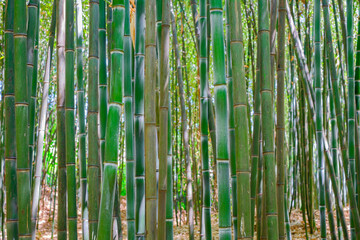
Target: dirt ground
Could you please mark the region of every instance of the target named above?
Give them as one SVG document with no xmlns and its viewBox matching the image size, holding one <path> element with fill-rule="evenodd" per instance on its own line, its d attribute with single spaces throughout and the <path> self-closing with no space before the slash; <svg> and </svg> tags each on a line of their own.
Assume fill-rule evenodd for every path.
<svg viewBox="0 0 360 240">
<path fill-rule="evenodd" d="M 38 224 L 37 239 L 52 239 L 52 231 L 53 233 L 53 239 L 57 239 L 56 223 L 57 207 L 55 210 L 55 215 L 54 215 L 52 207 L 50 211 L 50 203 L 54 201 L 50 201 L 50 188 L 46 188 L 43 192 L 42 198 L 40 204 L 40 220 Z M 297 209 L 292 210 L 290 218 L 291 226 L 292 239 L 306 239 L 305 235 L 305 231 L 304 224 L 301 211 Z M 188 228 L 186 224 L 186 213 L 184 210 L 182 213 L 181 225 L 177 226 L 174 219 L 174 239 L 188 239 Z M 126 208 L 126 202 L 125 198 L 121 198 L 121 214 L 123 234 L 123 239 L 127 239 Z M 212 214 L 212 229 L 213 239 L 218 239 L 218 218 L 217 213 L 213 209 Z M 316 229 L 314 234 L 309 234 L 309 239 L 320 239 L 319 232 L 320 225 L 319 216 L 319 211 L 315 211 L 315 215 Z M 199 224 L 195 226 L 195 239 L 200 239 L 200 226 Z M 81 231 L 81 220 L 82 219 L 78 218 L 78 239 L 82 239 Z M 347 222 L 349 222 L 349 208 L 345 206 L 345 214 Z M 330 235 L 329 226 L 328 226 L 328 239 L 330 239 Z M 80 216 L 80 206 L 79 209 L 78 216 Z M 54 224 L 54 231 L 51 230 Z M 55 222 L 53 220 L 53 216 L 54 216 Z M 307 229 L 309 233 L 309 228 L 307 228 Z"/>
</svg>

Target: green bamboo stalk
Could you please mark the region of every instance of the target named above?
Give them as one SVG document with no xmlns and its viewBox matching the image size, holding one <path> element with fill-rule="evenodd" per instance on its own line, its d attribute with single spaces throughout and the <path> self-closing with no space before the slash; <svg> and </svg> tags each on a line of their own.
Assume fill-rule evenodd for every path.
<svg viewBox="0 0 360 240">
<path fill-rule="evenodd" d="M 96 239 L 98 235 L 97 233 L 98 227 L 100 193 L 100 178 L 101 174 L 99 156 L 98 116 L 99 106 L 98 79 L 99 81 L 99 33 L 99 0 L 91 0 L 89 8 L 90 13 L 89 18 L 89 50 L 88 85 L 88 112 L 87 116 L 88 128 L 88 167 L 87 171 L 88 185 L 88 197 L 89 219 L 89 239 Z"/>
<path fill-rule="evenodd" d="M 320 0 L 316 0 L 314 3 L 314 31 L 315 35 L 314 40 L 315 56 L 315 60 L 314 64 L 315 70 L 314 69 L 315 75 L 315 91 L 316 97 L 315 101 L 316 121 L 316 129 L 315 127 L 316 134 L 317 150 L 318 172 L 319 196 L 320 222 L 320 235 L 321 239 L 326 239 L 326 227 L 325 188 L 324 184 L 325 178 L 325 166 L 323 156 L 323 146 L 322 137 L 323 139 L 322 130 L 322 114 L 321 81 L 321 45 L 320 41 L 321 29 L 320 31 L 321 26 L 320 21 L 321 21 L 320 10 L 321 12 L 320 4 Z"/>
<path fill-rule="evenodd" d="M 74 56 L 75 52 L 74 45 L 74 0 L 66 0 L 66 8 L 65 13 L 66 17 L 65 24 L 66 27 L 65 54 L 66 65 L 65 70 L 65 126 L 66 135 L 65 133 L 66 151 L 66 160 L 67 204 L 67 220 L 69 239 L 77 239 L 77 216 L 76 193 L 76 180 L 75 157 L 75 112 L 74 89 Z"/>
<path fill-rule="evenodd" d="M 107 107 L 108 100 L 107 79 L 106 53 L 107 49 L 106 48 L 106 20 L 105 11 L 106 7 L 105 4 L 105 0 L 99 0 L 99 26 L 98 30 L 99 58 L 99 86 L 98 84 L 99 92 L 99 135 L 99 139 L 100 161 L 103 164 L 104 163 L 105 145 L 105 139 L 107 116 L 108 105 Z M 103 171 L 103 166 L 102 165 L 101 170 Z"/>
<path fill-rule="evenodd" d="M 57 32 L 56 36 L 57 40 L 57 122 L 57 147 L 58 181 L 58 209 L 66 209 L 66 154 L 65 131 L 64 133 L 65 125 L 65 80 L 66 82 L 65 69 L 66 66 L 65 57 L 65 0 L 58 0 L 57 4 Z M 58 234 L 58 239 L 62 240 L 67 238 L 66 211 L 58 211 L 58 220 L 57 224 Z"/>
<path fill-rule="evenodd" d="M 326 206 L 328 215 L 331 237 L 331 239 L 335 240 L 337 239 L 335 231 L 334 216 L 332 208 L 332 204 L 331 199 L 329 187 L 329 180 L 327 172 L 326 175 L 325 181 L 326 197 Z"/>
<path fill-rule="evenodd" d="M 336 175 L 336 183 L 339 184 L 338 174 L 339 168 L 338 163 L 337 140 L 337 136 L 338 136 L 337 132 L 336 119 L 334 102 L 333 98 L 333 94 L 331 85 L 331 81 L 329 81 L 329 99 L 330 115 L 331 135 L 331 153 L 333 162 L 335 177 Z M 339 215 L 343 214 L 343 210 L 341 213 L 339 208 L 336 204 L 337 218 L 338 236 L 340 240 L 342 236 L 343 233 L 344 235 L 344 239 L 348 239 L 348 235 L 347 231 L 343 232 L 342 227 L 340 220 L 340 216 Z M 337 205 L 337 200 L 336 203 Z"/>
<path fill-rule="evenodd" d="M 4 79 L 4 104 L 5 118 L 4 122 L 5 132 L 4 141 L 5 149 L 4 153 L 5 161 L 5 175 L 6 197 L 6 207 L 7 211 L 6 216 L 6 233 L 7 239 L 18 239 L 18 215 L 17 192 L 16 156 L 16 133 L 15 126 L 16 128 L 15 119 L 15 99 L 14 65 L 14 0 L 6 0 L 5 15 L 4 35 L 5 41 L 4 48 L 5 52 Z"/>
<path fill-rule="evenodd" d="M 230 43 L 231 51 L 234 89 L 233 100 L 234 116 L 235 140 L 236 173 L 237 187 L 237 216 L 239 216 L 237 227 L 238 238 L 251 238 L 253 225 L 251 223 L 251 210 L 250 187 L 250 162 L 248 132 L 248 107 L 246 83 L 244 71 L 244 49 L 241 14 L 241 0 L 230 1 L 229 7 L 230 27 Z M 229 95 L 231 93 L 229 87 Z"/>
<path fill-rule="evenodd" d="M 210 0 L 211 34 L 213 54 L 214 72 L 215 101 L 216 135 L 216 160 L 217 168 L 218 186 L 219 208 L 219 239 L 231 239 L 231 214 L 230 201 L 229 170 L 228 132 L 227 99 L 227 90 L 225 74 L 225 54 L 222 16 L 223 12 L 222 7 L 222 1 L 218 0 Z"/>
<path fill-rule="evenodd" d="M 260 71 L 260 65 L 259 67 L 260 60 L 259 41 L 257 41 L 257 52 L 256 65 L 255 82 L 254 99 L 253 112 L 254 110 L 253 117 L 254 121 L 253 125 L 254 125 L 252 141 L 251 150 L 251 187 L 250 191 L 251 199 L 251 222 L 254 226 L 255 218 L 255 214 L 256 196 L 257 188 L 258 170 L 259 153 L 260 137 L 260 118 L 261 114 L 260 109 L 260 90 L 261 86 Z M 252 236 L 254 236 L 254 230 L 252 230 Z"/>
<path fill-rule="evenodd" d="M 32 228 L 32 239 L 35 239 L 36 235 L 36 226 L 38 218 L 38 213 L 39 201 L 41 193 L 41 183 L 43 159 L 44 139 L 46 123 L 47 114 L 50 79 L 51 68 L 52 64 L 52 57 L 54 44 L 56 21 L 56 0 L 53 3 L 51 23 L 49 33 L 49 40 L 47 48 L 47 53 L 45 67 L 44 79 L 43 92 L 39 116 L 39 129 L 36 147 L 36 154 L 35 169 L 33 186 L 32 191 L 32 204 L 31 208 Z"/>
<path fill-rule="evenodd" d="M 271 64 L 270 75 L 273 89 L 272 90 L 274 93 L 275 83 L 276 57 L 276 31 L 277 22 L 278 14 L 278 0 L 270 0 L 270 49 L 270 58 Z"/>
<path fill-rule="evenodd" d="M 201 227 L 203 234 L 200 239 L 212 239 L 211 228 L 211 208 L 210 183 L 209 148 L 208 144 L 209 140 L 208 132 L 209 124 L 209 104 L 208 91 L 208 56 L 207 27 L 208 18 L 206 8 L 206 0 L 200 0 L 200 17 L 199 22 L 200 26 L 199 49 L 199 60 L 200 82 L 200 122 L 201 142 L 200 149 L 201 153 L 202 173 L 202 182 L 203 186 L 202 193 L 202 206 Z"/>
<path fill-rule="evenodd" d="M 328 220 L 330 229 L 330 233 L 331 239 L 337 239 L 335 231 L 335 226 L 333 209 L 331 196 L 330 193 L 329 182 L 328 171 L 326 171 L 325 174 L 325 192 L 326 208 L 328 216 Z M 323 104 L 324 102 L 323 111 L 323 116 L 326 116 L 323 120 L 324 129 L 325 128 L 327 128 L 329 134 L 329 129 L 328 125 L 327 116 L 326 109 L 327 111 L 327 99 L 328 95 L 327 91 L 329 86 L 328 82 L 330 82 L 330 75 L 328 70 L 329 66 L 328 53 L 327 55 L 326 47 L 323 52 L 325 61 L 324 62 L 324 66 L 323 97 Z M 326 43 L 326 39 L 324 42 Z"/>
<path fill-rule="evenodd" d="M 345 55 L 345 59 L 348 59 L 348 53 L 347 30 L 347 23 L 345 17 L 343 3 L 343 1 L 339 0 L 338 1 L 338 3 L 341 27 L 342 36 L 343 40 L 342 38 L 343 47 Z M 346 65 L 348 68 L 347 64 L 348 64 L 346 61 Z M 352 49 L 351 51 L 353 51 Z"/>
<path fill-rule="evenodd" d="M 168 127 L 169 119 L 169 80 L 170 82 L 169 73 L 169 59 L 170 37 L 170 0 L 163 0 L 162 3 L 161 35 L 161 41 L 159 53 L 160 53 L 160 111 L 159 122 L 160 126 L 159 135 L 159 142 L 161 143 L 161 147 L 159 147 L 159 183 L 158 206 L 158 239 L 167 239 L 166 222 L 166 212 L 169 205 L 167 201 L 168 196 L 167 192 L 168 188 L 167 186 L 168 182 L 167 177 L 168 177 L 169 149 L 168 145 L 169 131 Z"/>
<path fill-rule="evenodd" d="M 269 18 L 268 1 L 266 0 L 259 0 L 259 36 L 261 60 L 260 66 L 261 90 L 261 107 L 262 111 L 261 122 L 262 130 L 263 152 L 263 158 L 265 170 L 265 176 L 264 180 L 266 184 L 265 190 L 266 212 L 267 219 L 268 237 L 270 239 L 278 239 L 279 235 L 278 229 L 277 202 L 277 196 L 275 195 L 276 189 L 275 183 L 276 179 L 275 174 L 274 137 L 274 125 L 273 102 L 273 88 L 270 76 L 271 69 L 270 52 Z"/>
<path fill-rule="evenodd" d="M 130 0 L 125 0 L 125 11 L 124 34 L 124 94 L 125 116 L 125 130 L 126 152 L 126 189 L 127 213 L 128 239 L 134 240 L 135 238 L 135 171 L 134 151 L 133 120 L 133 100 L 132 75 L 132 43 L 130 33 Z"/>
<path fill-rule="evenodd" d="M 285 207 L 284 203 L 285 171 L 285 141 L 285 100 L 284 91 L 285 86 L 284 82 L 285 78 L 285 35 L 286 15 L 285 0 L 280 0 L 279 2 L 278 15 L 279 13 L 278 26 L 278 47 L 277 70 L 277 112 L 276 141 L 276 145 L 277 181 L 277 199 L 278 217 L 279 239 L 285 239 L 286 235 L 285 230 Z"/>
<path fill-rule="evenodd" d="M 285 185 L 284 198 L 285 220 L 286 234 L 286 238 L 287 240 L 291 240 L 292 239 L 291 234 L 291 228 L 290 224 L 289 213 L 287 203 L 287 181 L 285 177 Z"/>
<path fill-rule="evenodd" d="M 109 97 L 109 109 L 107 118 L 105 142 L 104 174 L 103 176 L 99 217 L 98 232 L 98 239 L 111 239 L 114 203 L 116 186 L 118 159 L 119 136 L 121 113 L 123 105 L 123 94 L 122 90 L 124 75 L 123 76 L 124 66 L 124 62 L 123 39 L 124 33 L 125 11 L 124 0 L 115 0 L 112 5 L 113 17 L 112 25 L 111 58 L 110 92 Z"/>
<path fill-rule="evenodd" d="M 144 96 L 144 102 L 145 142 L 145 207 L 145 225 L 146 227 L 145 238 L 150 239 L 155 239 L 156 235 L 157 209 L 156 210 L 157 201 L 156 196 L 157 188 L 156 179 L 157 143 L 156 136 L 157 132 L 156 125 L 156 94 L 154 94 L 156 87 L 156 29 L 155 25 L 156 17 L 156 4 L 155 0 L 147 0 L 145 7 L 146 24 L 145 41 L 145 73 Z"/>
<path fill-rule="evenodd" d="M 26 44 L 27 40 L 26 27 L 26 18 L 27 14 L 26 1 L 15 1 L 14 6 L 14 59 L 17 59 L 14 65 L 15 98 L 15 117 L 16 139 L 17 177 L 17 186 L 18 194 L 17 193 L 19 224 L 18 227 L 19 234 L 19 238 L 31 239 L 31 218 L 30 214 L 31 194 L 30 177 L 31 179 L 29 156 L 29 131 L 28 127 L 29 114 L 28 116 L 29 98 L 28 83 L 26 75 L 26 59 L 27 53 Z"/>
<path fill-rule="evenodd" d="M 237 184 L 236 151 L 236 134 L 235 125 L 234 108 L 235 110 L 233 97 L 234 87 L 232 69 L 231 38 L 231 30 L 230 24 L 235 24 L 230 20 L 231 11 L 236 7 L 236 3 L 228 1 L 225 2 L 226 16 L 226 48 L 227 66 L 226 77 L 228 92 L 228 101 L 229 127 L 228 131 L 229 137 L 229 149 L 230 163 L 231 183 L 232 205 L 232 217 L 234 233 L 234 238 L 237 239 L 238 237 L 238 222 L 237 218 L 238 214 L 237 188 Z M 240 52 L 236 54 L 239 55 L 242 53 Z M 236 72 L 237 69 L 233 70 Z M 242 64 L 240 62 L 239 66 Z M 239 198 L 239 202 L 241 201 Z"/>
<path fill-rule="evenodd" d="M 162 19 L 162 0 L 156 0 L 156 39 L 157 61 L 157 68 L 156 77 L 157 75 L 156 82 L 156 116 L 157 138 L 159 144 L 160 138 L 159 139 L 160 134 L 160 87 L 161 67 L 160 63 L 161 53 L 161 47 Z M 157 181 L 159 181 L 159 158 L 157 161 Z M 158 188 L 158 194 L 160 190 Z"/>
<path fill-rule="evenodd" d="M 354 50 L 353 41 L 353 0 L 346 0 L 346 32 L 347 62 L 347 67 L 348 89 L 348 120 L 347 124 L 348 128 L 347 135 L 348 143 L 348 158 L 351 178 L 354 185 L 354 189 L 356 189 L 355 163 L 355 130 L 356 132 L 355 124 L 355 92 L 354 69 L 354 57 L 353 48 Z M 355 240 L 355 229 L 353 217 L 354 211 L 355 210 L 351 209 L 350 214 L 350 226 L 351 238 Z"/>
<path fill-rule="evenodd" d="M 80 193 L 82 224 L 82 236 L 84 240 L 88 240 L 89 238 L 88 206 L 87 193 L 87 180 L 86 157 L 86 137 L 85 114 L 85 94 L 84 90 L 83 67 L 83 36 L 82 5 L 82 0 L 77 0 L 76 3 L 76 60 L 77 96 L 77 101 L 78 123 L 78 143 L 79 141 L 78 151 L 80 179 Z"/>
<path fill-rule="evenodd" d="M 187 115 L 185 107 L 184 86 L 182 72 L 182 68 L 180 60 L 180 56 L 177 38 L 177 33 L 174 14 L 172 12 L 171 17 L 171 23 L 173 38 L 173 44 L 175 51 L 177 78 L 179 90 L 181 111 L 181 119 L 182 137 L 182 141 L 184 148 L 186 165 L 187 191 L 186 197 L 187 205 L 188 220 L 189 234 L 189 239 L 194 239 L 194 222 L 193 197 L 192 184 L 191 167 L 191 163 L 189 145 L 189 131 L 188 124 Z M 179 185 L 182 186 L 182 184 Z"/>
<path fill-rule="evenodd" d="M 28 2 L 27 13 L 28 23 L 27 32 L 27 62 L 26 73 L 28 88 L 29 117 L 28 121 L 29 135 L 29 153 L 30 171 L 32 176 L 32 165 L 34 156 L 35 126 L 36 97 L 37 83 L 37 64 L 38 42 L 39 20 L 39 8 L 40 2 L 37 0 L 31 0 Z M 32 179 L 31 177 L 30 184 L 31 184 Z"/>
<path fill-rule="evenodd" d="M 112 6 L 110 2 L 107 2 L 107 7 L 106 12 L 107 10 L 106 18 L 107 42 L 107 55 L 108 64 L 107 62 L 108 68 L 107 67 L 108 75 L 110 75 L 111 67 L 111 53 L 110 55 L 111 47 L 111 41 L 112 37 L 111 33 L 112 17 Z M 108 77 L 108 84 L 110 80 Z"/>
<path fill-rule="evenodd" d="M 173 164 L 172 143 L 172 138 L 171 109 L 170 100 L 169 102 L 168 123 L 168 134 L 167 139 L 168 143 L 167 147 L 168 147 L 167 171 L 167 190 L 166 195 L 167 193 L 166 200 L 166 235 L 167 239 L 173 239 L 173 234 L 174 236 L 173 229 Z"/>
<path fill-rule="evenodd" d="M 135 71 L 134 90 L 134 130 L 135 152 L 135 187 L 136 191 L 135 198 L 135 220 L 136 238 L 140 239 L 144 239 L 145 235 L 145 209 L 144 205 L 145 201 L 145 174 L 144 129 L 144 66 L 145 44 L 145 34 L 143 30 L 145 27 L 145 0 L 136 0 L 135 34 L 134 71 Z"/>
<path fill-rule="evenodd" d="M 257 173 L 256 192 L 256 230 L 257 240 L 261 239 L 262 233 L 262 226 L 267 224 L 261 221 L 263 220 L 261 218 L 264 210 L 262 208 L 263 204 L 262 203 L 264 199 L 263 198 L 262 178 L 263 176 L 263 162 L 262 151 L 261 132 L 259 135 L 259 153 L 257 169 Z M 260 72 L 260 70 L 260 69 L 256 71 Z M 259 75 L 260 77 L 260 73 L 256 75 Z M 259 48 L 258 51 L 259 53 Z"/>
<path fill-rule="evenodd" d="M 356 173 L 357 179 L 357 189 L 356 187 L 357 193 L 357 200 L 358 208 L 360 205 L 360 197 L 359 199 L 360 191 L 360 163 L 359 158 L 360 146 L 360 138 L 359 140 L 360 132 L 360 80 L 360 27 L 359 29 L 360 24 L 360 20 L 359 18 L 358 23 L 357 45 L 356 56 L 355 77 L 355 92 L 356 114 L 356 139 L 355 137 L 356 143 L 356 163 L 357 169 L 356 167 L 357 175 Z"/>
</svg>

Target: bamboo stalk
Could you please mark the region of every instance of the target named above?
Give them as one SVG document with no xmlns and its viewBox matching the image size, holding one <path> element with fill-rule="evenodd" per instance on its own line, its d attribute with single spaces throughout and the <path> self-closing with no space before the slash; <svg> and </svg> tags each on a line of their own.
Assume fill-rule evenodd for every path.
<svg viewBox="0 0 360 240">
<path fill-rule="evenodd" d="M 132 75 L 132 43 L 130 33 L 130 0 L 125 0 L 125 11 L 124 34 L 124 94 L 125 116 L 125 130 L 126 152 L 126 190 L 127 212 L 128 239 L 134 240 L 135 238 L 135 171 L 134 150 L 133 109 L 133 98 Z"/>
<path fill-rule="evenodd" d="M 106 128 L 105 145 L 104 172 L 102 184 L 101 200 L 100 205 L 98 231 L 98 239 L 110 239 L 112 230 L 114 202 L 116 186 L 118 159 L 119 134 L 120 128 L 120 121 L 123 104 L 122 86 L 123 86 L 124 57 L 123 44 L 125 12 L 124 0 L 117 0 L 112 3 L 113 17 L 112 25 L 111 60 L 110 90 L 109 99 L 109 107 Z"/>
<path fill-rule="evenodd" d="M 80 196 L 81 205 L 82 227 L 82 236 L 84 240 L 88 240 L 89 238 L 88 206 L 87 191 L 87 179 L 86 156 L 86 142 L 85 109 L 85 94 L 84 90 L 83 67 L 83 36 L 82 5 L 82 0 L 77 0 L 76 5 L 76 62 L 77 66 L 76 70 L 77 76 L 77 95 L 78 129 L 79 127 L 78 136 L 78 143 L 79 141 L 78 149 L 80 184 L 81 198 Z"/>
<path fill-rule="evenodd" d="M 38 56 L 39 20 L 39 10 L 40 4 L 39 0 L 31 0 L 28 2 L 27 13 L 27 19 L 28 17 L 27 26 L 27 58 L 26 75 L 28 87 L 29 119 L 28 118 L 29 138 L 29 152 L 30 172 L 32 175 L 32 165 L 34 157 L 35 125 L 35 119 L 37 87 L 37 62 Z M 32 178 L 30 178 L 30 185 L 32 181 Z"/>
<path fill-rule="evenodd" d="M 99 93 L 99 143 L 100 157 L 100 161 L 103 165 L 104 161 L 105 147 L 105 140 L 106 128 L 108 105 L 107 73 L 106 60 L 106 22 L 105 11 L 106 7 L 105 4 L 105 0 L 99 0 L 99 26 L 98 30 L 99 58 L 99 82 L 98 86 L 99 90 L 98 95 Z M 103 166 L 101 166 L 101 171 L 103 171 Z"/>
<path fill-rule="evenodd" d="M 145 207 L 145 228 L 146 226 L 145 238 L 150 239 L 156 239 L 156 226 L 157 218 L 156 210 L 157 201 L 156 197 L 157 189 L 156 173 L 157 149 L 157 141 L 156 136 L 157 132 L 156 125 L 156 98 L 154 93 L 156 89 L 156 32 L 155 23 L 156 19 L 155 15 L 156 11 L 156 5 L 155 0 L 147 0 L 145 7 L 146 24 L 145 41 L 145 73 L 144 96 L 144 111 L 145 133 Z"/>
<path fill-rule="evenodd" d="M 38 218 L 38 213 L 39 201 L 41 194 L 41 184 L 42 167 L 43 163 L 42 158 L 43 158 L 44 140 L 45 131 L 47 114 L 49 91 L 50 79 L 51 72 L 52 58 L 54 43 L 56 22 L 56 0 L 53 3 L 51 23 L 49 33 L 49 40 L 47 48 L 47 54 L 45 66 L 43 93 L 41 103 L 39 118 L 39 129 L 36 147 L 36 153 L 35 170 L 34 177 L 35 179 L 33 183 L 32 196 L 31 216 L 32 220 L 32 239 L 35 239 L 36 235 L 36 226 Z"/>
<path fill-rule="evenodd" d="M 232 59 L 231 46 L 232 40 L 230 31 L 233 30 L 231 27 L 239 23 L 229 22 L 234 20 L 229 18 L 233 14 L 232 12 L 237 6 L 236 2 L 229 1 L 229 0 L 225 2 L 226 16 L 226 48 L 227 66 L 226 77 L 228 92 L 228 101 L 229 127 L 228 131 L 229 137 L 229 148 L 231 180 L 232 209 L 232 221 L 234 232 L 234 238 L 237 239 L 238 237 L 238 202 L 241 203 L 241 199 L 237 200 L 237 172 L 236 143 L 239 144 L 236 139 L 235 118 L 235 111 L 233 94 L 234 90 L 236 95 L 236 90 L 240 90 L 234 88 L 232 69 Z M 236 49 L 237 51 L 236 55 L 240 55 L 243 53 Z M 237 77 L 236 74 L 239 69 L 234 69 L 235 73 L 235 77 Z M 240 29 L 242 25 L 238 25 Z M 239 66 L 242 65 L 241 61 Z M 240 9 L 236 9 L 237 11 Z"/>
<path fill-rule="evenodd" d="M 90 18 L 89 16 L 89 50 L 88 83 L 88 112 L 87 116 L 88 128 L 88 167 L 87 171 L 88 187 L 88 198 L 89 220 L 89 239 L 97 238 L 98 234 L 97 231 L 98 227 L 100 192 L 100 184 L 99 182 L 101 174 L 100 166 L 98 139 L 99 139 L 98 132 L 98 122 L 99 100 L 98 86 L 99 76 L 99 30 L 98 32 L 99 24 L 99 0 L 91 0 L 89 3 Z"/>
<path fill-rule="evenodd" d="M 134 72 L 135 76 L 134 85 L 134 130 L 135 152 L 135 187 L 136 191 L 135 198 L 135 220 L 136 238 L 141 239 L 145 238 L 145 206 L 144 208 L 145 200 L 145 174 L 144 129 L 144 74 L 145 36 L 143 29 L 145 29 L 145 0 L 136 0 L 136 16 L 135 21 L 136 25 L 135 32 Z"/>
<path fill-rule="evenodd" d="M 161 143 L 161 147 L 159 147 L 159 183 L 158 206 L 158 239 L 166 239 L 167 235 L 166 226 L 166 213 L 168 206 L 167 200 L 168 168 L 169 146 L 166 146 L 172 141 L 168 142 L 169 134 L 168 126 L 169 120 L 169 80 L 169 59 L 170 37 L 170 0 L 163 0 L 162 3 L 161 35 L 160 54 L 160 106 L 159 123 L 160 127 L 159 136 L 159 142 Z"/>
<path fill-rule="evenodd" d="M 230 15 L 230 42 L 232 62 L 234 91 L 233 98 L 233 106 L 234 110 L 235 144 L 236 169 L 237 191 L 237 216 L 239 217 L 237 226 L 238 238 L 251 238 L 253 225 L 251 223 L 251 210 L 250 181 L 250 163 L 248 132 L 248 106 L 246 82 L 244 71 L 244 49 L 241 14 L 241 0 L 231 1 L 229 5 Z"/>
<path fill-rule="evenodd" d="M 268 238 L 271 239 L 278 239 L 279 235 L 278 228 L 278 220 L 276 199 L 278 198 L 274 194 L 276 191 L 275 180 L 276 182 L 275 171 L 274 137 L 274 125 L 273 102 L 273 87 L 270 75 L 271 70 L 270 49 L 269 18 L 268 0 L 259 0 L 259 36 L 261 60 L 260 66 L 261 86 L 261 110 L 262 108 L 261 117 L 262 134 L 263 152 L 263 158 L 265 170 L 265 179 L 264 177 L 265 185 L 265 192 L 266 210 L 265 208 L 267 218 Z"/>
<path fill-rule="evenodd" d="M 18 210 L 17 195 L 16 152 L 16 146 L 15 99 L 14 64 L 15 66 L 14 60 L 15 56 L 14 49 L 14 0 L 7 0 L 5 8 L 5 17 L 4 34 L 5 42 L 4 46 L 5 50 L 4 81 L 4 99 L 3 97 L 5 116 L 4 122 L 5 132 L 4 141 L 5 149 L 4 153 L 5 161 L 5 175 L 6 197 L 6 207 L 7 211 L 6 218 L 6 228 L 7 230 L 6 235 L 8 239 L 18 239 Z"/>
<path fill-rule="evenodd" d="M 200 149 L 201 153 L 202 173 L 202 182 L 203 186 L 202 193 L 202 208 L 201 225 L 202 233 L 201 239 L 212 239 L 211 228 L 211 207 L 210 184 L 210 170 L 208 138 L 209 118 L 209 107 L 212 104 L 209 104 L 208 91 L 208 56 L 207 27 L 208 18 L 206 8 L 206 0 L 200 0 L 200 17 L 199 21 L 200 27 L 199 50 L 199 60 L 200 82 L 200 116 L 201 142 Z"/>
<path fill-rule="evenodd" d="M 225 55 L 222 16 L 223 11 L 222 8 L 222 2 L 219 0 L 210 0 L 210 5 L 211 35 L 213 51 L 214 75 L 215 99 L 216 137 L 216 160 L 218 184 L 219 210 L 219 239 L 231 239 L 231 210 L 230 205 L 229 162 L 228 139 L 227 90 L 225 74 Z"/>
</svg>

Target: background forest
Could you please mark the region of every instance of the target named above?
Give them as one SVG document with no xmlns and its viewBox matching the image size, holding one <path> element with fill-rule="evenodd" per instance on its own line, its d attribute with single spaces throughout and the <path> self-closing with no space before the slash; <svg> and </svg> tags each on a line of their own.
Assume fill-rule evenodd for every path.
<svg viewBox="0 0 360 240">
<path fill-rule="evenodd" d="M 134 0 L 0 0 L 0 239 L 234 239 L 360 239 L 360 6 L 358 1 L 321 0 Z"/>
</svg>

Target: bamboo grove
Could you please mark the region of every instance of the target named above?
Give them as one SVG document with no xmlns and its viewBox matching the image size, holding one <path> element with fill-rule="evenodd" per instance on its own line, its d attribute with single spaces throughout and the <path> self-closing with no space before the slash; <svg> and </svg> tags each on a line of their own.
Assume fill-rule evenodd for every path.
<svg viewBox="0 0 360 240">
<path fill-rule="evenodd" d="M 0 223 L 1 239 L 173 239 L 360 239 L 360 3 L 352 0 L 189 0 L 0 0 Z"/>
</svg>

